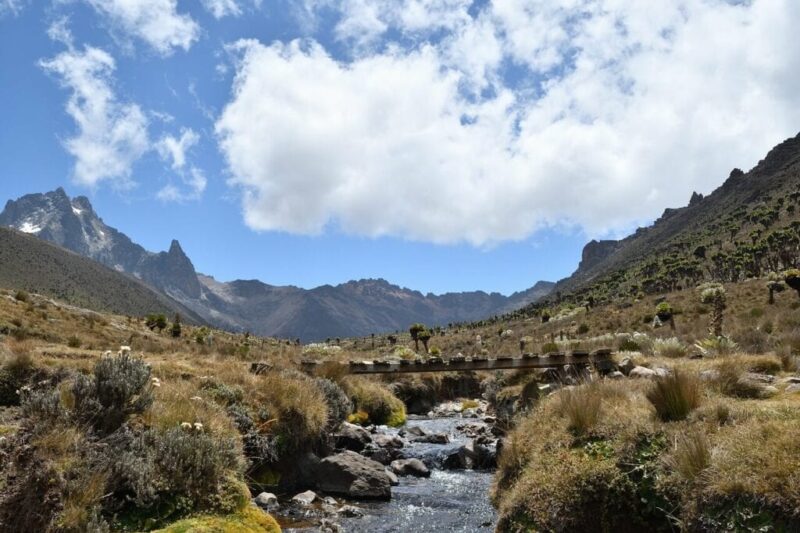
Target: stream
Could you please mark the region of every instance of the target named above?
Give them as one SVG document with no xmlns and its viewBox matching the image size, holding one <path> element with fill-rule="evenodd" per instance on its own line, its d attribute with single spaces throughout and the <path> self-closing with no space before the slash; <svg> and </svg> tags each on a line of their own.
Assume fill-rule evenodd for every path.
<svg viewBox="0 0 800 533">
<path fill-rule="evenodd" d="M 392 499 L 387 502 L 343 502 L 358 508 L 364 516 L 350 518 L 340 517 L 336 520 L 342 531 L 349 533 L 434 532 L 492 532 L 496 521 L 496 513 L 489 501 L 489 490 L 493 476 L 492 471 L 452 470 L 443 470 L 441 465 L 445 458 L 471 440 L 455 427 L 464 423 L 483 424 L 477 419 L 466 419 L 457 415 L 443 418 L 410 417 L 404 428 L 397 429 L 381 427 L 379 432 L 391 435 L 409 427 L 417 426 L 430 433 L 447 433 L 451 439 L 449 444 L 409 443 L 402 449 L 404 457 L 421 459 L 429 468 L 432 474 L 429 478 L 401 477 L 399 486 L 392 487 Z M 317 527 L 305 527 L 297 528 L 285 527 L 283 531 L 301 533 L 319 531 Z"/>
</svg>

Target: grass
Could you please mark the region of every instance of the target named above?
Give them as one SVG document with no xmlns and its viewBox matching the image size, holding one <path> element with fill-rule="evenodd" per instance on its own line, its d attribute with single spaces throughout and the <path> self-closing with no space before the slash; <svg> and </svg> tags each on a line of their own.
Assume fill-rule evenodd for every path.
<svg viewBox="0 0 800 533">
<path fill-rule="evenodd" d="M 406 419 L 405 405 L 384 385 L 378 382 L 353 376 L 349 376 L 342 383 L 344 389 L 352 399 L 356 410 L 367 414 L 369 423 L 374 424 L 383 424 L 394 427 L 402 426 Z"/>
<path fill-rule="evenodd" d="M 685 480 L 691 482 L 695 480 L 701 473 L 707 469 L 711 461 L 711 453 L 709 441 L 705 434 L 702 431 L 696 430 L 689 433 L 677 436 L 674 450 L 671 455 L 667 457 L 666 463 L 670 468 L 676 472 Z"/>
<path fill-rule="evenodd" d="M 657 416 L 664 422 L 683 420 L 695 409 L 701 404 L 703 392 L 700 383 L 697 377 L 679 370 L 675 370 L 669 375 L 656 378 L 651 389 L 647 393 L 647 399 L 654 406 Z"/>
<path fill-rule="evenodd" d="M 568 419 L 568 428 L 577 435 L 587 435 L 597 423 L 600 417 L 603 397 L 599 393 L 597 385 L 593 384 L 564 390 L 559 393 L 559 413 Z"/>
</svg>

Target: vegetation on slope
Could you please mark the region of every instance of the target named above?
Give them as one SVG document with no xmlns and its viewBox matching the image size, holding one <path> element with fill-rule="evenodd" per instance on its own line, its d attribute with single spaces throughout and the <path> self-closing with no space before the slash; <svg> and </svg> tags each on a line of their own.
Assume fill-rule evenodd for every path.
<svg viewBox="0 0 800 533">
<path fill-rule="evenodd" d="M 193 322 L 200 321 L 194 314 L 177 303 L 151 289 L 139 281 L 34 237 L 0 226 L 0 287 L 7 287 L 34 292 L 80 307 L 106 312 L 138 316 L 156 312 L 179 312 Z"/>
</svg>

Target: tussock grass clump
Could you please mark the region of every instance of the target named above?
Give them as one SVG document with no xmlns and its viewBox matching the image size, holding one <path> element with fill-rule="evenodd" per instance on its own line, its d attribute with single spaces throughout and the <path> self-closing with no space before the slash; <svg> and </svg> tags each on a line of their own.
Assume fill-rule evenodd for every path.
<svg viewBox="0 0 800 533">
<path fill-rule="evenodd" d="M 653 352 L 657 357 L 676 358 L 684 358 L 688 353 L 688 347 L 675 337 L 662 339 L 655 339 L 652 346 Z"/>
<path fill-rule="evenodd" d="M 665 461 L 670 468 L 681 476 L 685 481 L 692 482 L 709 466 L 711 459 L 711 453 L 710 444 L 705 434 L 699 430 L 695 430 L 688 433 L 679 435 L 676 439 L 674 448 L 671 454 L 667 456 Z"/>
<path fill-rule="evenodd" d="M 396 427 L 402 425 L 406 418 L 405 405 L 383 384 L 365 379 L 351 376 L 343 381 L 344 389 L 352 399 L 356 411 L 367 413 L 369 422 L 373 424 L 383 424 Z"/>
<path fill-rule="evenodd" d="M 259 377 L 258 401 L 262 402 L 271 419 L 276 420 L 271 432 L 278 437 L 284 450 L 303 450 L 319 440 L 328 423 L 329 411 L 325 395 L 312 379 L 298 372 L 271 372 Z"/>
<path fill-rule="evenodd" d="M 736 360 L 726 360 L 715 366 L 714 368 L 716 375 L 714 383 L 718 390 L 724 395 L 739 398 L 760 398 L 763 392 L 763 386 L 759 383 L 746 378 L 745 374 L 746 368 L 741 359 Z"/>
<path fill-rule="evenodd" d="M 693 375 L 676 369 L 670 374 L 656 379 L 651 389 L 647 392 L 646 397 L 655 409 L 658 417 L 664 422 L 683 420 L 687 417 L 689 413 L 700 405 L 703 393 L 699 380 Z"/>
<path fill-rule="evenodd" d="M 562 415 L 568 419 L 568 428 L 577 435 L 587 435 L 597 423 L 600 417 L 603 397 L 596 383 L 564 390 L 559 393 L 558 411 Z"/>
</svg>

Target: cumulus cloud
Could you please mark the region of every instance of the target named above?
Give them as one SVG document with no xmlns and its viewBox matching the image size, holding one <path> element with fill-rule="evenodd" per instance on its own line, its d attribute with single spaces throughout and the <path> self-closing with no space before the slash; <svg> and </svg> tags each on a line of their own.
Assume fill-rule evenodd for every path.
<svg viewBox="0 0 800 533">
<path fill-rule="evenodd" d="M 746 3 L 659 0 L 643 4 L 609 0 L 498 0 L 471 14 L 462 1 L 435 1 L 325 0 L 340 9 L 339 37 L 359 45 L 359 30 L 368 34 L 368 42 L 395 29 L 412 42 L 387 44 L 346 61 L 334 58 L 314 41 L 266 45 L 252 40 L 236 43 L 239 59 L 231 98 L 215 127 L 232 176 L 229 183 L 241 190 L 245 222 L 254 229 L 314 234 L 333 224 L 358 235 L 390 235 L 439 243 L 466 242 L 478 245 L 523 238 L 542 226 L 577 225 L 592 235 L 625 229 L 637 222 L 653 219 L 666 207 L 685 204 L 692 190 L 707 192 L 719 184 L 733 166 L 750 166 L 774 144 L 795 133 L 800 122 L 800 50 L 794 44 L 794 26 L 800 18 L 800 3 L 785 0 Z M 394 13 L 390 4 L 404 6 Z"/>
<path fill-rule="evenodd" d="M 64 141 L 65 148 L 76 160 L 74 168 L 74 178 L 77 183 L 88 186 L 94 186 L 105 181 L 111 182 L 120 188 L 129 186 L 132 165 L 149 149 L 147 118 L 138 105 L 119 101 L 112 88 L 115 65 L 114 59 L 103 50 L 88 45 L 81 50 L 71 47 L 51 59 L 40 61 L 41 68 L 56 77 L 64 88 L 71 92 L 65 109 L 76 123 L 77 130 L 75 134 Z M 60 30 L 54 30 L 54 35 L 69 35 Z"/>
<path fill-rule="evenodd" d="M 146 42 L 160 54 L 167 55 L 178 49 L 188 50 L 199 37 L 200 29 L 198 25 L 189 15 L 178 13 L 176 0 L 84 0 L 89 4 L 110 23 L 112 28 L 127 36 L 133 36 Z M 210 3 L 225 5 L 232 3 L 222 0 Z"/>
</svg>

